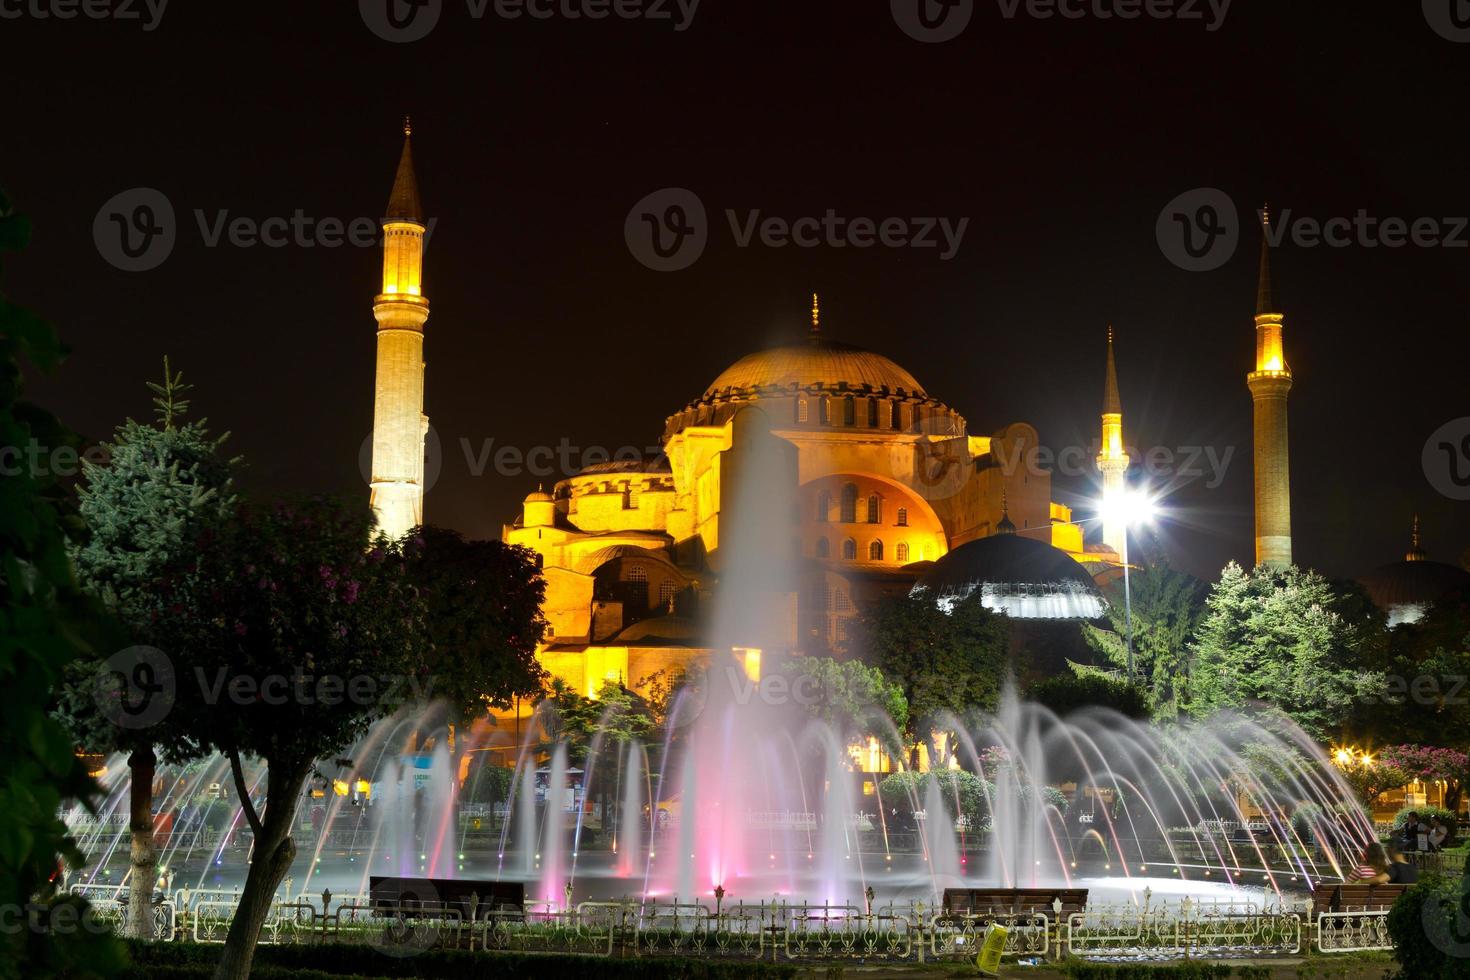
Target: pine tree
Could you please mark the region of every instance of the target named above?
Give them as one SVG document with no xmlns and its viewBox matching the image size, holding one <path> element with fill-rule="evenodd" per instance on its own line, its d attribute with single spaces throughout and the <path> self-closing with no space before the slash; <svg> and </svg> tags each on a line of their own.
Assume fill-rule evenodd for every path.
<svg viewBox="0 0 1470 980">
<path fill-rule="evenodd" d="M 1130 576 L 1135 682 L 1145 693 L 1150 713 L 1157 718 L 1174 718 L 1180 713 L 1188 656 L 1187 647 L 1203 613 L 1205 587 L 1201 581 L 1160 561 L 1150 562 Z M 1084 624 L 1083 631 L 1090 646 L 1116 667 L 1126 668 L 1128 626 L 1121 580 L 1111 583 L 1107 589 L 1109 630 Z"/>
<path fill-rule="evenodd" d="M 1323 738 L 1347 719 L 1355 703 L 1380 690 L 1383 676 L 1366 666 L 1365 650 L 1373 646 L 1372 625 L 1351 614 L 1350 605 L 1320 574 L 1292 566 L 1281 570 L 1260 566 L 1248 573 L 1232 561 L 1206 599 L 1206 612 L 1190 649 L 1192 660 L 1189 710 L 1198 715 L 1226 708 L 1263 708 L 1288 716 L 1314 737 Z"/>
<path fill-rule="evenodd" d="M 232 476 L 237 461 L 224 457 L 220 449 L 228 436 L 211 437 L 205 419 L 184 422 L 189 388 L 165 357 L 163 382 L 149 382 L 158 423 L 150 425 L 128 419 L 116 430 L 104 464 L 84 463 L 79 510 L 87 530 L 85 541 L 72 552 L 81 586 L 101 601 L 116 619 L 121 646 L 148 645 L 153 631 L 154 599 L 164 570 L 193 547 L 202 534 L 219 523 L 234 504 Z M 130 772 L 131 883 L 127 934 L 143 939 L 152 935 L 151 901 L 157 864 L 152 809 L 158 745 L 166 745 L 169 759 L 180 762 L 191 754 L 189 743 L 156 725 L 139 729 L 118 726 L 98 705 L 95 693 L 109 670 L 108 650 L 100 657 L 75 665 L 59 710 L 80 743 L 93 751 L 127 753 Z"/>
</svg>

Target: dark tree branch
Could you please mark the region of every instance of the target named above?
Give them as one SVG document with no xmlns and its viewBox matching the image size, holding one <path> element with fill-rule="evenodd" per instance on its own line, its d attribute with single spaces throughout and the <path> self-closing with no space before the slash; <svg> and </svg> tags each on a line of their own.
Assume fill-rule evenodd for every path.
<svg viewBox="0 0 1470 980">
<path fill-rule="evenodd" d="M 257 840 L 263 837 L 262 823 L 251 800 L 244 780 L 243 771 L 238 752 L 232 748 L 227 751 L 227 756 L 230 762 L 234 782 L 243 812 Z"/>
</svg>

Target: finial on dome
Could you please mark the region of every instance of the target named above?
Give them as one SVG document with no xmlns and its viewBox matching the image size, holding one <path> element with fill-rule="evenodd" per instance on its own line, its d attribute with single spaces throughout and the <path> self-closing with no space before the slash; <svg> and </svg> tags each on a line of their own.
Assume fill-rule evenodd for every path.
<svg viewBox="0 0 1470 980">
<path fill-rule="evenodd" d="M 410 137 L 412 134 L 412 128 L 410 116 L 406 114 L 404 117 L 403 126 L 403 132 L 405 137 Z"/>
<path fill-rule="evenodd" d="M 996 529 L 998 534 L 1014 534 L 1017 530 L 1015 525 L 1010 519 L 1008 513 L 1008 492 L 1003 488 L 1002 495 L 1002 515 L 1000 520 L 997 524 Z"/>
<path fill-rule="evenodd" d="M 815 291 L 812 295 L 811 320 L 811 333 L 814 337 L 820 333 L 820 311 L 818 294 Z"/>
<path fill-rule="evenodd" d="M 1426 560 L 1427 556 L 1421 545 L 1420 526 L 1420 518 L 1416 512 L 1413 516 L 1411 538 L 1411 548 L 1405 556 L 1405 561 L 1421 561 Z"/>
</svg>

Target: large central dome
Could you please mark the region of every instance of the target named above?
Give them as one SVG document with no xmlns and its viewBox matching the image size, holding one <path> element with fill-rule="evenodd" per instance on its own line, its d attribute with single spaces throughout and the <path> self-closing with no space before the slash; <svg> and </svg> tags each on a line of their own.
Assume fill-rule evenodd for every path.
<svg viewBox="0 0 1470 980">
<path fill-rule="evenodd" d="M 745 356 L 721 373 L 705 391 L 704 399 L 712 399 L 730 392 L 748 391 L 771 386 L 786 386 L 835 388 L 843 384 L 852 389 L 882 391 L 910 396 L 924 397 L 926 393 L 911 374 L 887 357 L 852 345 L 821 339 L 814 339 L 807 342 L 772 348 Z"/>
</svg>

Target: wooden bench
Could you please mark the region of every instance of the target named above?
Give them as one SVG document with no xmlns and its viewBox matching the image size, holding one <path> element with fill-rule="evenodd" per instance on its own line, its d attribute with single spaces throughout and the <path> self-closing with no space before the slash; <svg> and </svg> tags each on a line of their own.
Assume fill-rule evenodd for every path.
<svg viewBox="0 0 1470 980">
<path fill-rule="evenodd" d="M 1312 894 L 1312 918 L 1314 922 L 1321 913 L 1355 911 L 1380 911 L 1388 909 L 1409 886 L 1400 884 L 1387 884 L 1349 883 L 1337 884 L 1321 883 L 1316 886 Z"/>
<path fill-rule="evenodd" d="M 1057 920 L 1055 904 L 1059 898 L 1062 904 L 1060 920 L 1064 921 L 1066 917 L 1083 911 L 1086 905 L 1088 889 L 1044 888 L 946 888 L 943 893 L 943 912 L 947 915 L 1015 915 L 1042 914 Z"/>
</svg>

